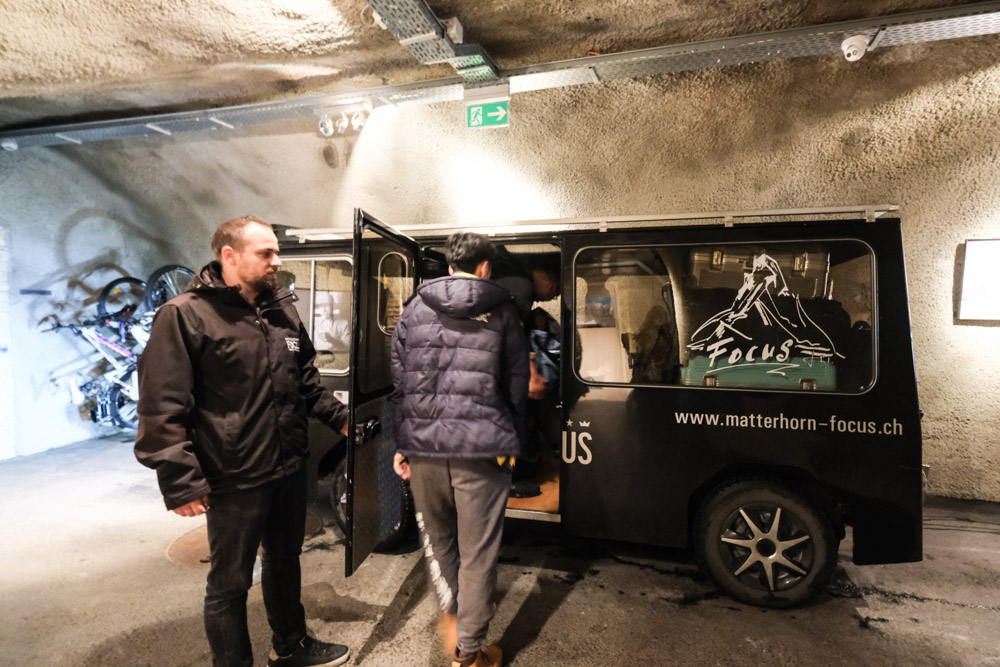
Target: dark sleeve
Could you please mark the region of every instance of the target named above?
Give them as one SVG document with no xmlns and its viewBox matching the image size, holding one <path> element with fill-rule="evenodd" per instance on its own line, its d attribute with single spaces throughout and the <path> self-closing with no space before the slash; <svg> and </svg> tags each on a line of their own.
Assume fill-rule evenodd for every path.
<svg viewBox="0 0 1000 667">
<path fill-rule="evenodd" d="M 412 307 L 408 304 L 393 330 L 390 352 L 392 382 L 394 387 L 391 399 L 392 411 L 392 418 L 394 426 L 394 433 L 401 433 L 400 427 L 401 413 L 400 406 L 402 402 L 405 370 L 405 351 L 408 315 L 412 312 Z"/>
<path fill-rule="evenodd" d="M 315 365 L 316 351 L 304 325 L 299 320 L 299 351 L 297 357 L 300 365 L 302 380 L 300 391 L 304 398 L 310 415 L 320 420 L 339 433 L 348 419 L 348 410 L 321 382 L 321 376 Z"/>
<path fill-rule="evenodd" d="M 504 327 L 504 357 L 501 364 L 503 372 L 503 385 L 506 399 L 514 417 L 514 425 L 522 444 L 526 443 L 526 428 L 525 424 L 530 373 L 529 366 L 529 346 L 527 337 L 514 309 L 509 307 L 505 312 L 506 319 Z"/>
<path fill-rule="evenodd" d="M 530 313 L 534 302 L 534 285 L 531 279 L 527 277 L 518 275 L 510 275 L 493 280 L 504 287 L 511 295 L 518 314 L 523 324 L 527 322 Z"/>
<path fill-rule="evenodd" d="M 161 492 L 168 509 L 174 509 L 201 498 L 211 491 L 204 476 L 189 434 L 190 419 L 193 408 L 194 374 L 184 325 L 178 307 L 167 305 L 160 309 L 154 319 L 149 340 L 138 364 L 139 397 L 138 407 L 139 421 L 134 451 L 139 462 L 156 471 Z"/>
</svg>

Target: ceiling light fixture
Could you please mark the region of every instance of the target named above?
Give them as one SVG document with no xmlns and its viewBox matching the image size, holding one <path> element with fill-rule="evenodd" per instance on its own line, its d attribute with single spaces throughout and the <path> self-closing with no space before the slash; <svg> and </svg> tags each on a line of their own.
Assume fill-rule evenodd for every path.
<svg viewBox="0 0 1000 667">
<path fill-rule="evenodd" d="M 334 123 L 328 114 L 324 114 L 319 118 L 318 128 L 321 135 L 325 137 L 329 137 L 333 135 L 335 130 Z"/>
<path fill-rule="evenodd" d="M 336 129 L 337 133 L 342 135 L 345 134 L 347 129 L 349 125 L 349 121 L 346 113 L 341 113 L 340 118 L 337 119 L 336 124 Z"/>
<path fill-rule="evenodd" d="M 325 138 L 337 134 L 344 135 L 351 129 L 358 132 L 363 127 L 367 119 L 367 115 L 373 108 L 372 100 L 365 98 L 354 98 L 338 104 L 314 107 L 314 112 L 319 118 L 319 131 Z"/>
</svg>

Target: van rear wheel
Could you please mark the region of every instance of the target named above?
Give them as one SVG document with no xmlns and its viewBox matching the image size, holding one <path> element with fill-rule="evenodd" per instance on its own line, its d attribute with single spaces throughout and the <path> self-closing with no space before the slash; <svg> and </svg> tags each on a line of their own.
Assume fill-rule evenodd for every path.
<svg viewBox="0 0 1000 667">
<path fill-rule="evenodd" d="M 838 541 L 828 518 L 803 495 L 779 483 L 759 478 L 744 478 L 722 486 L 706 500 L 697 516 L 695 542 L 698 559 L 703 569 L 725 593 L 737 600 L 764 607 L 783 608 L 799 606 L 826 589 L 836 564 Z"/>
</svg>

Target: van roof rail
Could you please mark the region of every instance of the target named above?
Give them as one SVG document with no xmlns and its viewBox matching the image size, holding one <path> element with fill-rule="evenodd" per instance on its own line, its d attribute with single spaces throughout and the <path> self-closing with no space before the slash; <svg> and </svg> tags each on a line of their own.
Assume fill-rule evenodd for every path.
<svg viewBox="0 0 1000 667">
<path fill-rule="evenodd" d="M 848 214 L 860 214 L 869 222 L 874 222 L 877 218 L 899 210 L 899 206 L 889 204 L 834 207 L 755 210 L 633 216 L 614 216 L 579 218 L 544 219 L 483 223 L 416 224 L 392 228 L 413 237 L 439 236 L 456 231 L 478 232 L 489 236 L 505 235 L 519 233 L 539 233 L 576 230 L 606 230 L 662 226 L 666 223 L 693 222 L 721 222 L 728 227 L 737 219 L 744 221 L 768 222 L 792 217 L 805 220 L 828 220 L 832 217 Z M 310 241 L 350 240 L 354 235 L 351 227 L 335 227 L 337 228 L 285 229 L 284 234 L 298 239 L 301 244 Z"/>
</svg>

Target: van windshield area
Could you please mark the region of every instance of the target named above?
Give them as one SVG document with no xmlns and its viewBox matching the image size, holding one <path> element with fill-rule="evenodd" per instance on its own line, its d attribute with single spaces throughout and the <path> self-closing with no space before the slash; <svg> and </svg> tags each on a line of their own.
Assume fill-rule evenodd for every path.
<svg viewBox="0 0 1000 667">
<path fill-rule="evenodd" d="M 580 379 L 591 383 L 861 393 L 872 384 L 874 370 L 874 265 L 869 247 L 857 241 L 836 240 L 819 242 L 774 242 L 763 244 L 737 244 L 587 248 L 579 252 L 574 263 L 575 367 Z"/>
</svg>

